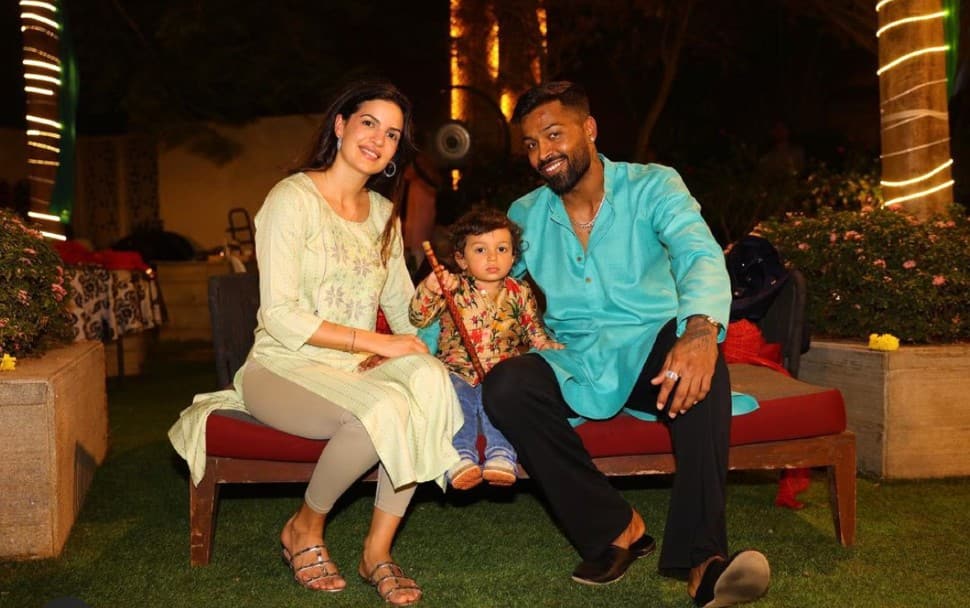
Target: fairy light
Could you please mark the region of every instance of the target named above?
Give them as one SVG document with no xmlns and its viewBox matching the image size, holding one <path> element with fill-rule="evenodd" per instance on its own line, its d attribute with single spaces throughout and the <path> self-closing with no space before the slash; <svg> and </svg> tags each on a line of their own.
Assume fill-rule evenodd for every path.
<svg viewBox="0 0 970 608">
<path fill-rule="evenodd" d="M 54 71 L 61 73 L 61 68 L 59 64 L 47 61 L 43 61 L 31 59 L 24 59 L 22 63 L 26 66 L 36 67 L 49 70 Z"/>
<path fill-rule="evenodd" d="M 27 7 L 45 9 L 55 14 L 58 10 L 56 6 L 50 2 L 46 2 L 38 0 L 21 0 L 19 4 L 22 7 Z"/>
<path fill-rule="evenodd" d="M 50 53 L 44 51 L 38 48 L 33 46 L 26 45 L 22 48 L 28 52 L 43 58 L 47 59 L 52 62 L 59 64 L 61 60 L 56 56 Z"/>
<path fill-rule="evenodd" d="M 889 30 L 902 25 L 910 23 L 919 22 L 935 19 L 941 19 L 947 16 L 948 12 L 944 10 L 943 10 L 933 13 L 908 17 L 898 19 L 889 23 L 877 30 L 876 37 L 878 38 L 884 33 Z"/>
<path fill-rule="evenodd" d="M 56 121 L 40 117 L 35 116 L 28 114 L 25 119 L 29 122 L 33 122 L 41 124 L 59 129 L 59 130 L 63 128 L 62 124 Z"/>
<path fill-rule="evenodd" d="M 891 61 L 878 69 L 876 73 L 880 76 L 884 73 L 911 59 L 927 54 L 936 53 L 943 53 L 949 50 L 949 45 L 942 45 L 940 46 L 928 47 L 916 50 L 906 54 Z"/>
<path fill-rule="evenodd" d="M 38 87 L 29 86 L 25 86 L 24 91 L 28 93 L 34 93 L 47 96 L 54 96 L 54 91 L 50 89 L 46 89 Z"/>
<path fill-rule="evenodd" d="M 51 145 L 33 141 L 27 141 L 28 146 L 33 147 L 58 154 L 60 153 L 60 149 L 56 147 Z"/>
<path fill-rule="evenodd" d="M 35 219 L 45 221 L 60 222 L 60 217 L 55 215 L 38 212 L 30 211 L 28 213 L 28 217 Z"/>
<path fill-rule="evenodd" d="M 880 11 L 882 7 L 889 4 L 895 0 L 880 0 L 877 4 L 875 9 L 877 13 L 878 12 Z"/>
<path fill-rule="evenodd" d="M 923 191 L 903 196 L 888 200 L 883 203 L 883 206 L 888 206 L 929 195 L 949 187 L 955 183 L 953 179 L 950 180 Z"/>
<path fill-rule="evenodd" d="M 27 162 L 30 164 L 41 166 L 48 166 L 55 167 L 59 166 L 59 161 L 52 161 L 39 159 L 29 158 Z"/>
<path fill-rule="evenodd" d="M 951 158 L 932 170 L 920 176 L 908 180 L 898 181 L 881 180 L 880 185 L 887 187 L 902 187 L 914 184 L 926 180 L 943 171 L 952 165 L 954 161 Z"/>
<path fill-rule="evenodd" d="M 23 77 L 27 80 L 32 80 L 46 82 L 59 86 L 61 85 L 60 79 L 51 76 L 39 74 L 31 73 L 25 73 Z"/>
<path fill-rule="evenodd" d="M 48 29 L 40 26 L 32 25 L 24 25 L 20 28 L 22 33 L 33 31 L 43 34 L 55 40 L 58 40 L 56 33 L 52 32 Z"/>
<path fill-rule="evenodd" d="M 35 21 L 48 26 L 56 30 L 60 30 L 60 25 L 54 20 L 44 16 L 34 13 L 29 13 L 25 12 L 21 14 L 21 19 L 27 21 Z"/>
<path fill-rule="evenodd" d="M 61 134 L 56 132 L 39 130 L 35 129 L 28 129 L 26 133 L 28 137 L 45 137 L 53 139 L 61 139 Z"/>
<path fill-rule="evenodd" d="M 45 231 L 41 230 L 40 232 L 44 237 L 55 240 L 62 241 L 66 241 L 67 239 L 65 235 L 58 234 Z"/>
</svg>

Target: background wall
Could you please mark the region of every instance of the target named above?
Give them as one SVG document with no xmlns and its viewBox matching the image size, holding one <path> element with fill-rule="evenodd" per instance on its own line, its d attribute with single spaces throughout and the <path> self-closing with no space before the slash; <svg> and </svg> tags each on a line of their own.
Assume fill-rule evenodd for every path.
<svg viewBox="0 0 970 608">
<path fill-rule="evenodd" d="M 228 210 L 241 206 L 254 217 L 271 187 L 286 174 L 307 147 L 317 128 L 319 117 L 312 115 L 295 115 L 260 119 L 240 128 L 214 127 L 220 134 L 239 144 L 239 152 L 229 162 L 219 162 L 199 151 L 178 147 L 158 150 L 158 176 L 159 214 L 166 230 L 186 236 L 197 248 L 208 249 L 223 245 L 228 225 Z"/>
</svg>

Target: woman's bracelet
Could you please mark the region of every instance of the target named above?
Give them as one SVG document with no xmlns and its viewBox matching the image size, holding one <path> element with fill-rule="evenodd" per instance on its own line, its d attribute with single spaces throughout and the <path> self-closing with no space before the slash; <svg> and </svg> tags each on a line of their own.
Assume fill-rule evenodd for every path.
<svg viewBox="0 0 970 608">
<path fill-rule="evenodd" d="M 356 334 L 356 330 L 352 329 L 351 339 L 348 351 L 349 352 L 353 353 L 355 348 Z"/>
</svg>

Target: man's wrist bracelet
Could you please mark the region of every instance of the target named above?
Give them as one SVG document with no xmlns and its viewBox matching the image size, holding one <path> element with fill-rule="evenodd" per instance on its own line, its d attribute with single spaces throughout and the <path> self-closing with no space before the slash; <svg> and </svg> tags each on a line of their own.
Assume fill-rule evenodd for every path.
<svg viewBox="0 0 970 608">
<path fill-rule="evenodd" d="M 695 314 L 697 315 L 691 315 L 687 320 L 697 318 L 702 320 L 716 328 L 719 333 L 722 328 L 722 324 L 711 316 L 707 315 Z"/>
</svg>

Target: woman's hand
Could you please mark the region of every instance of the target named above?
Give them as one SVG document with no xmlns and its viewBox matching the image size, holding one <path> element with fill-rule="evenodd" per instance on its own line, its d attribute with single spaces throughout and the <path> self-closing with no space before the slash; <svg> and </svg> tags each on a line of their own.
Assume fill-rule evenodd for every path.
<svg viewBox="0 0 970 608">
<path fill-rule="evenodd" d="M 564 344 L 551 340 L 542 345 L 539 350 L 562 350 L 566 348 Z"/>
<path fill-rule="evenodd" d="M 380 334 L 380 339 L 376 341 L 372 350 L 378 355 L 388 358 L 413 354 L 429 354 L 428 346 L 419 338 L 415 335 L 406 334 L 390 335 L 386 335 Z"/>
<path fill-rule="evenodd" d="M 380 355 L 371 355 L 361 362 L 358 366 L 358 371 L 363 372 L 374 368 L 384 362 L 387 358 Z"/>
<path fill-rule="evenodd" d="M 390 358 L 412 354 L 428 354 L 429 350 L 426 344 L 415 335 L 390 335 L 378 334 L 380 339 L 373 350 L 378 351 L 364 359 L 358 366 L 358 371 L 366 371 L 374 368 Z"/>
</svg>

